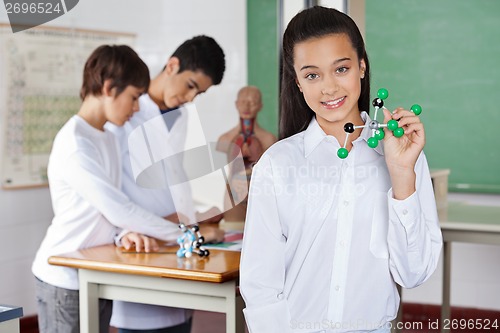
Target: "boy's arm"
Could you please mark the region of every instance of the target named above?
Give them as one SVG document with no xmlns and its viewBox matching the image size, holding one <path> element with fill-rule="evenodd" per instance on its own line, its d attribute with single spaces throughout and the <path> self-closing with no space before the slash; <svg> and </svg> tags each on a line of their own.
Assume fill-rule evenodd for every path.
<svg viewBox="0 0 500 333">
<path fill-rule="evenodd" d="M 180 232 L 177 224 L 166 220 L 150 212 L 145 210 L 131 201 L 122 191 L 113 184 L 104 171 L 102 167 L 94 160 L 92 152 L 81 149 L 70 156 L 65 162 L 65 166 L 62 171 L 64 180 L 81 196 L 106 217 L 107 220 L 112 224 L 123 229 L 139 233 L 167 241 L 176 239 Z"/>
</svg>

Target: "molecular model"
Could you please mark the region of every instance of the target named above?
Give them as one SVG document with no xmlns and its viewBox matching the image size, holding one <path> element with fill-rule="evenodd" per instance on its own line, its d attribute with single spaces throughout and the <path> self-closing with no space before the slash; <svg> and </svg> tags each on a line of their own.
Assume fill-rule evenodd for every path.
<svg viewBox="0 0 500 333">
<path fill-rule="evenodd" d="M 198 225 L 194 225 L 190 227 L 187 226 L 181 222 L 179 225 L 179 227 L 184 234 L 177 238 L 177 242 L 180 248 L 177 252 L 177 257 L 182 258 L 184 257 L 189 258 L 191 257 L 193 252 L 198 254 L 201 257 L 205 257 L 209 255 L 209 251 L 202 246 L 204 242 L 204 238 L 200 233 Z"/>
<path fill-rule="evenodd" d="M 347 123 L 343 126 L 346 133 L 346 138 L 343 147 L 338 149 L 337 154 L 339 158 L 344 159 L 348 156 L 348 151 L 346 147 L 349 135 L 354 132 L 355 129 L 362 128 L 368 126 L 372 131 L 372 136 L 367 141 L 368 146 L 372 148 L 376 148 L 380 140 L 384 139 L 385 135 L 383 128 L 387 127 L 391 132 L 392 130 L 394 136 L 398 138 L 404 136 L 404 129 L 398 126 L 398 122 L 393 119 L 389 120 L 386 124 L 377 122 L 377 114 L 379 109 L 383 108 L 384 104 L 384 100 L 388 97 L 388 89 L 382 88 L 377 91 L 377 97 L 371 102 L 375 109 L 375 113 L 373 119 L 368 124 L 356 126 L 351 123 Z M 421 106 L 417 104 L 413 104 L 410 109 L 417 116 L 421 114 L 422 110 Z"/>
</svg>

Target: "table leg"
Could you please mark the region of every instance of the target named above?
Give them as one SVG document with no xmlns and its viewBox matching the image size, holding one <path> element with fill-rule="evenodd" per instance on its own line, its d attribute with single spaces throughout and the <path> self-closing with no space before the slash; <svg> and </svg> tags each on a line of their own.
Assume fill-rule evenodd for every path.
<svg viewBox="0 0 500 333">
<path fill-rule="evenodd" d="M 98 285 L 94 283 L 88 282 L 86 277 L 87 271 L 80 269 L 79 272 L 79 284 L 80 288 L 79 293 L 80 319 L 80 333 L 84 333 L 99 332 L 99 306 L 98 289 Z"/>
<path fill-rule="evenodd" d="M 445 319 L 449 324 L 450 314 L 451 314 L 450 307 L 450 296 L 451 274 L 451 250 L 452 242 L 446 242 L 445 240 L 443 247 L 443 283 L 441 317 L 441 332 L 449 332 L 449 329 L 445 329 L 444 327 Z"/>
<path fill-rule="evenodd" d="M 245 322 L 243 317 L 243 313 L 242 311 L 244 307 L 242 297 L 239 295 L 237 295 L 233 298 L 227 298 L 226 325 L 226 333 L 245 333 Z"/>
<path fill-rule="evenodd" d="M 20 323 L 19 318 L 15 318 L 17 319 L 7 320 L 9 321 L 0 322 L 0 332 L 19 333 L 20 331 Z"/>
</svg>

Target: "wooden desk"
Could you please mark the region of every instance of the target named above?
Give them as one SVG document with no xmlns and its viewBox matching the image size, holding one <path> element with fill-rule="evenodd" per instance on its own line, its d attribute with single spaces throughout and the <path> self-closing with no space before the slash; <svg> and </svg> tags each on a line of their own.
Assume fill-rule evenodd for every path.
<svg viewBox="0 0 500 333">
<path fill-rule="evenodd" d="M 160 253 L 147 254 L 143 253 L 127 253 L 111 244 L 56 256 L 49 257 L 49 264 L 78 268 L 80 288 L 80 333 L 98 332 L 98 298 L 108 299 L 226 313 L 226 333 L 245 333 L 245 327 L 242 310 L 244 306 L 242 298 L 235 292 L 238 285 L 240 252 L 211 250 L 210 256 L 205 258 L 195 257 L 178 259 L 174 253 L 179 247 L 163 248 Z"/>
<path fill-rule="evenodd" d="M 447 217 L 440 223 L 444 242 L 443 255 L 443 287 L 441 317 L 441 331 L 444 332 L 450 331 L 444 329 L 443 324 L 450 319 L 450 293 L 451 271 L 451 248 L 452 242 L 458 242 L 500 245 L 500 206 L 481 206 L 471 205 L 463 203 L 448 202 Z"/>
</svg>

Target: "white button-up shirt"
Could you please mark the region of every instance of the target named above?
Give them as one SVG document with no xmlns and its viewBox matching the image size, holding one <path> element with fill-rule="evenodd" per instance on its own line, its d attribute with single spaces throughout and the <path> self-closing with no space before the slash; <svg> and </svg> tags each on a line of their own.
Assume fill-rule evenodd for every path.
<svg viewBox="0 0 500 333">
<path fill-rule="evenodd" d="M 416 163 L 416 192 L 403 201 L 392 198 L 391 184 L 381 144 L 376 149 L 368 148 L 366 141 L 372 134 L 367 126 L 355 141 L 348 157 L 343 160 L 337 157 L 338 141 L 332 136 L 326 135 L 314 118 L 305 131 L 278 142 L 266 151 L 254 168 L 251 181 L 241 260 L 241 292 L 246 303 L 245 316 L 250 332 L 256 333 L 372 331 L 383 326 L 396 317 L 399 301 L 396 283 L 406 288 L 412 288 L 424 282 L 434 271 L 439 259 L 442 243 L 431 179 L 425 155 L 421 154 Z M 364 111 L 361 117 L 366 121 L 371 121 Z"/>
</svg>

